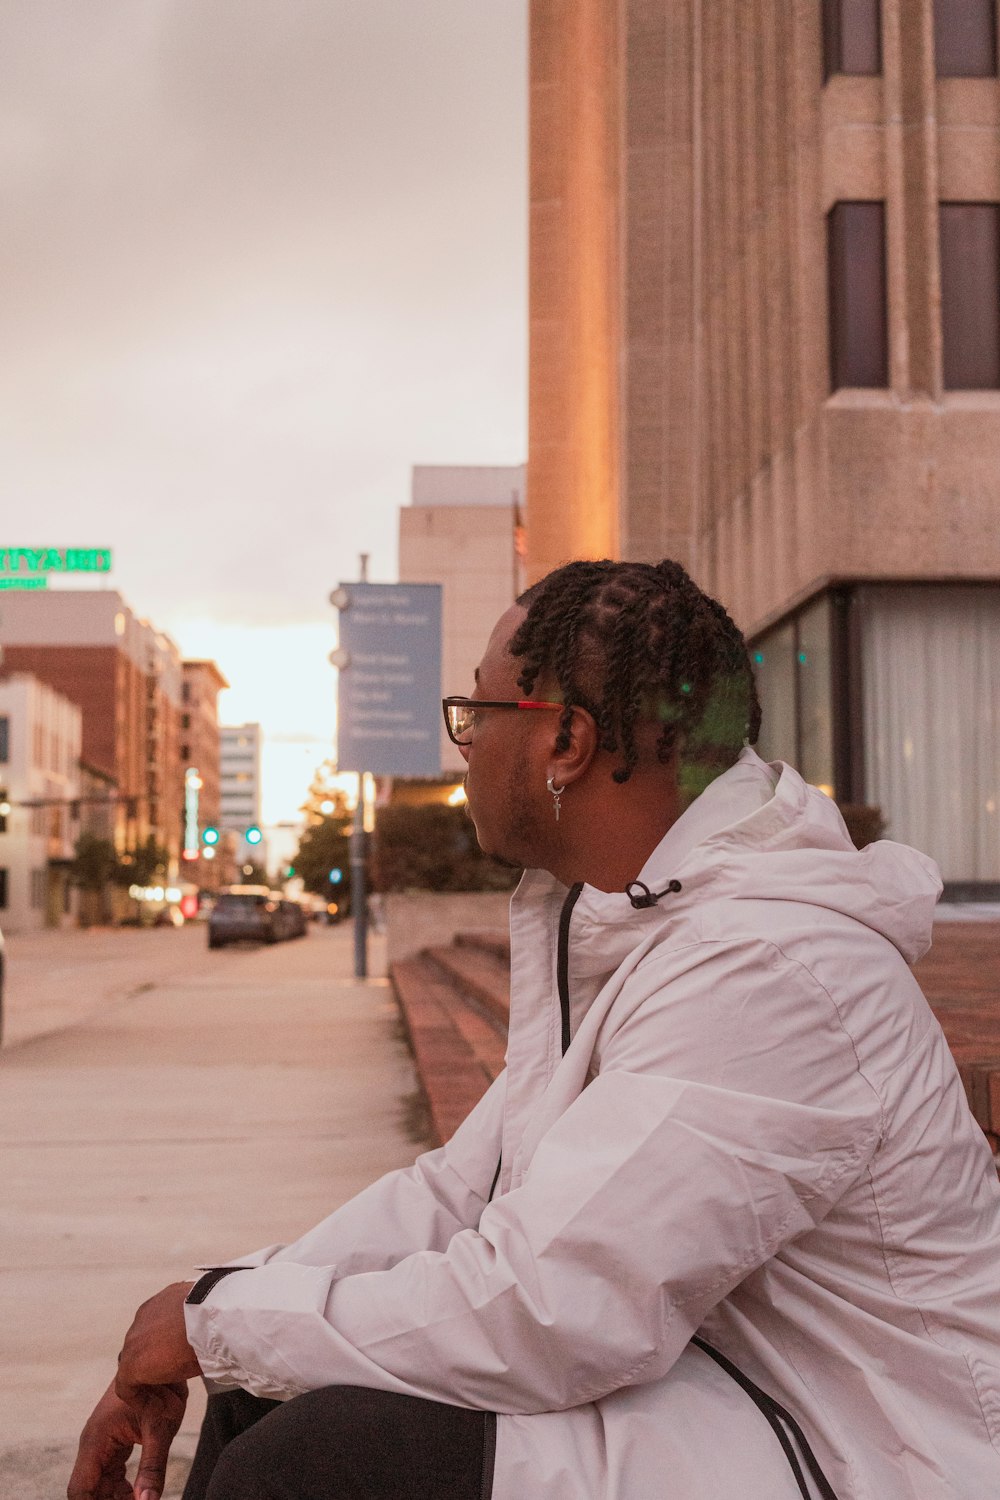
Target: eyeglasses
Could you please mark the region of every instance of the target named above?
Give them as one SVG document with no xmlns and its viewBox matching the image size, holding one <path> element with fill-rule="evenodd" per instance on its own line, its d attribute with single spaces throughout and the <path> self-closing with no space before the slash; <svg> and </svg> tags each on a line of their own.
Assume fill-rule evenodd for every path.
<svg viewBox="0 0 1000 1500">
<path fill-rule="evenodd" d="M 447 729 L 450 739 L 457 745 L 471 744 L 478 714 L 483 709 L 529 710 L 535 709 L 564 710 L 565 704 L 531 700 L 507 701 L 475 700 L 464 697 L 449 697 L 441 700 Z"/>
</svg>

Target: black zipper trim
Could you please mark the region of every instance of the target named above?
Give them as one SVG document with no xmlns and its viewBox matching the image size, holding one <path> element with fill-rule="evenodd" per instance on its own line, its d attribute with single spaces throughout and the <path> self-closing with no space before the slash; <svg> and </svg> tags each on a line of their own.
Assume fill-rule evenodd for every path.
<svg viewBox="0 0 1000 1500">
<path fill-rule="evenodd" d="M 502 1161 L 502 1154 L 500 1155 L 494 1175 L 487 1200 L 488 1205 L 492 1200 L 498 1184 L 500 1176 Z"/>
<path fill-rule="evenodd" d="M 491 1500 L 493 1493 L 496 1447 L 497 1425 L 497 1415 L 493 1412 L 485 1412 L 483 1458 L 480 1500 Z"/>
<path fill-rule="evenodd" d="M 812 1500 L 811 1494 L 791 1442 L 782 1424 L 790 1430 L 797 1443 L 822 1500 L 837 1500 L 837 1496 L 821 1468 L 800 1426 L 794 1417 L 771 1396 L 759 1387 L 724 1355 L 700 1337 L 695 1335 L 690 1341 L 714 1361 L 738 1384 L 757 1406 L 773 1430 L 784 1452 L 803 1499 Z"/>
<path fill-rule="evenodd" d="M 561 1047 L 563 1056 L 567 1051 L 571 1041 L 570 1026 L 570 1006 L 568 976 L 569 944 L 569 931 L 572 912 L 583 890 L 583 882 L 572 885 L 563 904 L 559 920 L 557 954 L 557 982 L 562 1024 Z"/>
</svg>

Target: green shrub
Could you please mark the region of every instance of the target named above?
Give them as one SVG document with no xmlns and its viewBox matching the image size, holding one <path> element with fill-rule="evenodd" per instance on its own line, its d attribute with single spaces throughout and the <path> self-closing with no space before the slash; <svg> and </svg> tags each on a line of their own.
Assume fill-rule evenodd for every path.
<svg viewBox="0 0 1000 1500">
<path fill-rule="evenodd" d="M 510 890 L 516 883 L 521 871 L 508 868 L 485 856 L 478 847 L 474 827 L 465 810 L 440 804 L 400 805 L 383 808 L 378 812 L 371 859 L 372 886 L 382 892 L 418 889 L 437 891 L 479 891 Z"/>
</svg>

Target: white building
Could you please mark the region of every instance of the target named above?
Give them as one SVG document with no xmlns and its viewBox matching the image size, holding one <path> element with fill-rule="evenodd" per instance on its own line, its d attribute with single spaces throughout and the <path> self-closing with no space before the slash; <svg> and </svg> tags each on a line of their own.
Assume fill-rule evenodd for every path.
<svg viewBox="0 0 1000 1500">
<path fill-rule="evenodd" d="M 0 804 L 11 808 L 0 820 L 0 925 L 7 931 L 28 931 L 62 924 L 75 914 L 77 895 L 69 880 L 68 863 L 73 858 L 79 827 L 80 768 L 82 716 L 77 706 L 29 673 L 16 673 L 0 680 Z"/>
<path fill-rule="evenodd" d="M 261 825 L 261 769 L 262 731 L 259 722 L 234 726 L 220 726 L 220 825 L 222 830 L 243 836 L 248 828 Z"/>
<path fill-rule="evenodd" d="M 495 622 L 523 589 L 522 535 L 525 471 L 523 466 L 418 466 L 413 469 L 411 506 L 400 511 L 399 576 L 401 583 L 439 583 L 442 587 L 442 695 L 472 694 L 473 676 Z M 441 770 L 464 774 L 465 763 L 441 724 Z"/>
</svg>

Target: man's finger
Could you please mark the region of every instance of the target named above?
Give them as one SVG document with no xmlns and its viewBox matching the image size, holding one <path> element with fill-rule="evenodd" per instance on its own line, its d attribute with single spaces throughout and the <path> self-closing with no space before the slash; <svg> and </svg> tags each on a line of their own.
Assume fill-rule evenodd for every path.
<svg viewBox="0 0 1000 1500">
<path fill-rule="evenodd" d="M 140 1462 L 133 1488 L 135 1500 L 159 1500 L 165 1487 L 167 1461 L 173 1432 L 168 1432 L 157 1424 L 155 1429 L 144 1432 Z"/>
<path fill-rule="evenodd" d="M 140 1463 L 133 1489 L 135 1500 L 160 1500 L 165 1484 L 167 1462 L 171 1444 L 182 1420 L 187 1398 L 186 1384 L 152 1387 L 145 1389 L 145 1402 L 140 1415 L 141 1443 Z"/>
</svg>

